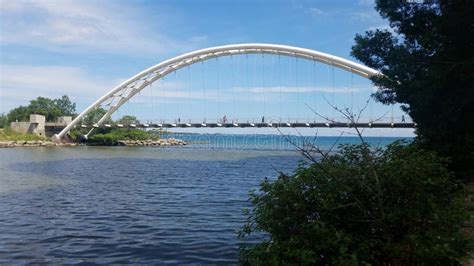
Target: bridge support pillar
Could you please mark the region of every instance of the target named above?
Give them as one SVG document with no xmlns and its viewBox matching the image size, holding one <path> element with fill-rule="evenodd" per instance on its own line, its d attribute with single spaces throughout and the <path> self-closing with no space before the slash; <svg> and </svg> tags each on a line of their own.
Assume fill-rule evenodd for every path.
<svg viewBox="0 0 474 266">
<path fill-rule="evenodd" d="M 51 138 L 51 140 L 55 143 L 61 143 L 61 137 L 60 139 L 59 134 L 54 134 Z"/>
</svg>

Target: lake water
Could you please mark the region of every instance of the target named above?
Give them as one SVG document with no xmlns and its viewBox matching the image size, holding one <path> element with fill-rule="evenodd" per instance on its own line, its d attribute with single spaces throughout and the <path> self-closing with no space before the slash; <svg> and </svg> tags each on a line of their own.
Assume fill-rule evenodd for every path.
<svg viewBox="0 0 474 266">
<path fill-rule="evenodd" d="M 53 264 L 88 263 L 180 264 L 187 263 L 210 264 L 238 264 L 238 244 L 236 233 L 246 220 L 241 211 L 248 206 L 248 191 L 258 187 L 259 182 L 266 177 L 272 179 L 277 177 L 278 172 L 291 173 L 302 158 L 283 136 L 259 135 L 201 135 L 185 134 L 178 137 L 197 143 L 183 147 L 158 148 L 146 147 L 120 147 L 22 148 L 0 149 L 0 264 L 48 263 Z M 323 148 L 331 147 L 338 138 L 322 137 L 316 141 Z M 374 145 L 382 146 L 392 142 L 395 138 L 367 138 Z M 292 137 L 290 142 L 303 143 L 315 140 Z M 342 138 L 339 143 L 357 143 L 357 138 Z"/>
</svg>

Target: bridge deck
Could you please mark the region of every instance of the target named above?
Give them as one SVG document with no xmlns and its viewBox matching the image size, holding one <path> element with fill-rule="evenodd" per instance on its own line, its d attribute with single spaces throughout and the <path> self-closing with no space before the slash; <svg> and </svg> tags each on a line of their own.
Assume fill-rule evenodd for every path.
<svg viewBox="0 0 474 266">
<path fill-rule="evenodd" d="M 130 124 L 126 125 L 116 124 L 103 124 L 99 125 L 95 124 L 83 124 L 79 127 L 86 128 L 355 128 L 353 127 L 362 128 L 416 128 L 416 123 L 227 123 L 223 124 L 217 123 L 176 123 L 178 124 L 170 123 L 154 123 L 152 124 Z"/>
</svg>

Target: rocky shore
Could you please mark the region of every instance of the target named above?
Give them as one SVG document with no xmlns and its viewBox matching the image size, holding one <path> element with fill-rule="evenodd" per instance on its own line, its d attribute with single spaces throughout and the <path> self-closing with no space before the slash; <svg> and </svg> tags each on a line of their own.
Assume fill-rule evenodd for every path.
<svg viewBox="0 0 474 266">
<path fill-rule="evenodd" d="M 71 143 L 55 143 L 51 141 L 47 141 L 35 140 L 27 141 L 17 140 L 15 141 L 0 141 L 0 148 L 17 147 L 45 147 L 62 146 L 66 146 L 70 147 L 75 146 L 82 146 L 85 144 Z"/>
<path fill-rule="evenodd" d="M 53 147 L 57 146 L 62 147 L 87 146 L 87 143 L 55 143 L 51 141 L 40 141 L 42 140 L 24 141 L 19 140 L 15 141 L 0 141 L 0 148 L 26 147 Z M 169 138 L 170 139 L 150 140 L 118 140 L 118 146 L 180 146 L 187 145 L 187 142 L 179 139 Z"/>
<path fill-rule="evenodd" d="M 169 139 L 149 140 L 119 140 L 118 143 L 119 146 L 181 146 L 189 144 L 186 141 L 178 139 L 172 138 L 167 138 Z"/>
</svg>

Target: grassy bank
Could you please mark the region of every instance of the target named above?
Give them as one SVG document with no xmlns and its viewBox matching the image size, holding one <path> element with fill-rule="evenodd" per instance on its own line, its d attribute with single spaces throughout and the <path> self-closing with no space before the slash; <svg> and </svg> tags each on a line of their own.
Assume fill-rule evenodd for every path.
<svg viewBox="0 0 474 266">
<path fill-rule="evenodd" d="M 42 136 L 40 136 L 32 134 L 25 134 L 16 132 L 10 128 L 3 128 L 5 129 L 0 129 L 0 141 L 21 141 L 19 140 L 28 141 L 39 140 L 43 141 L 48 139 Z"/>
</svg>

